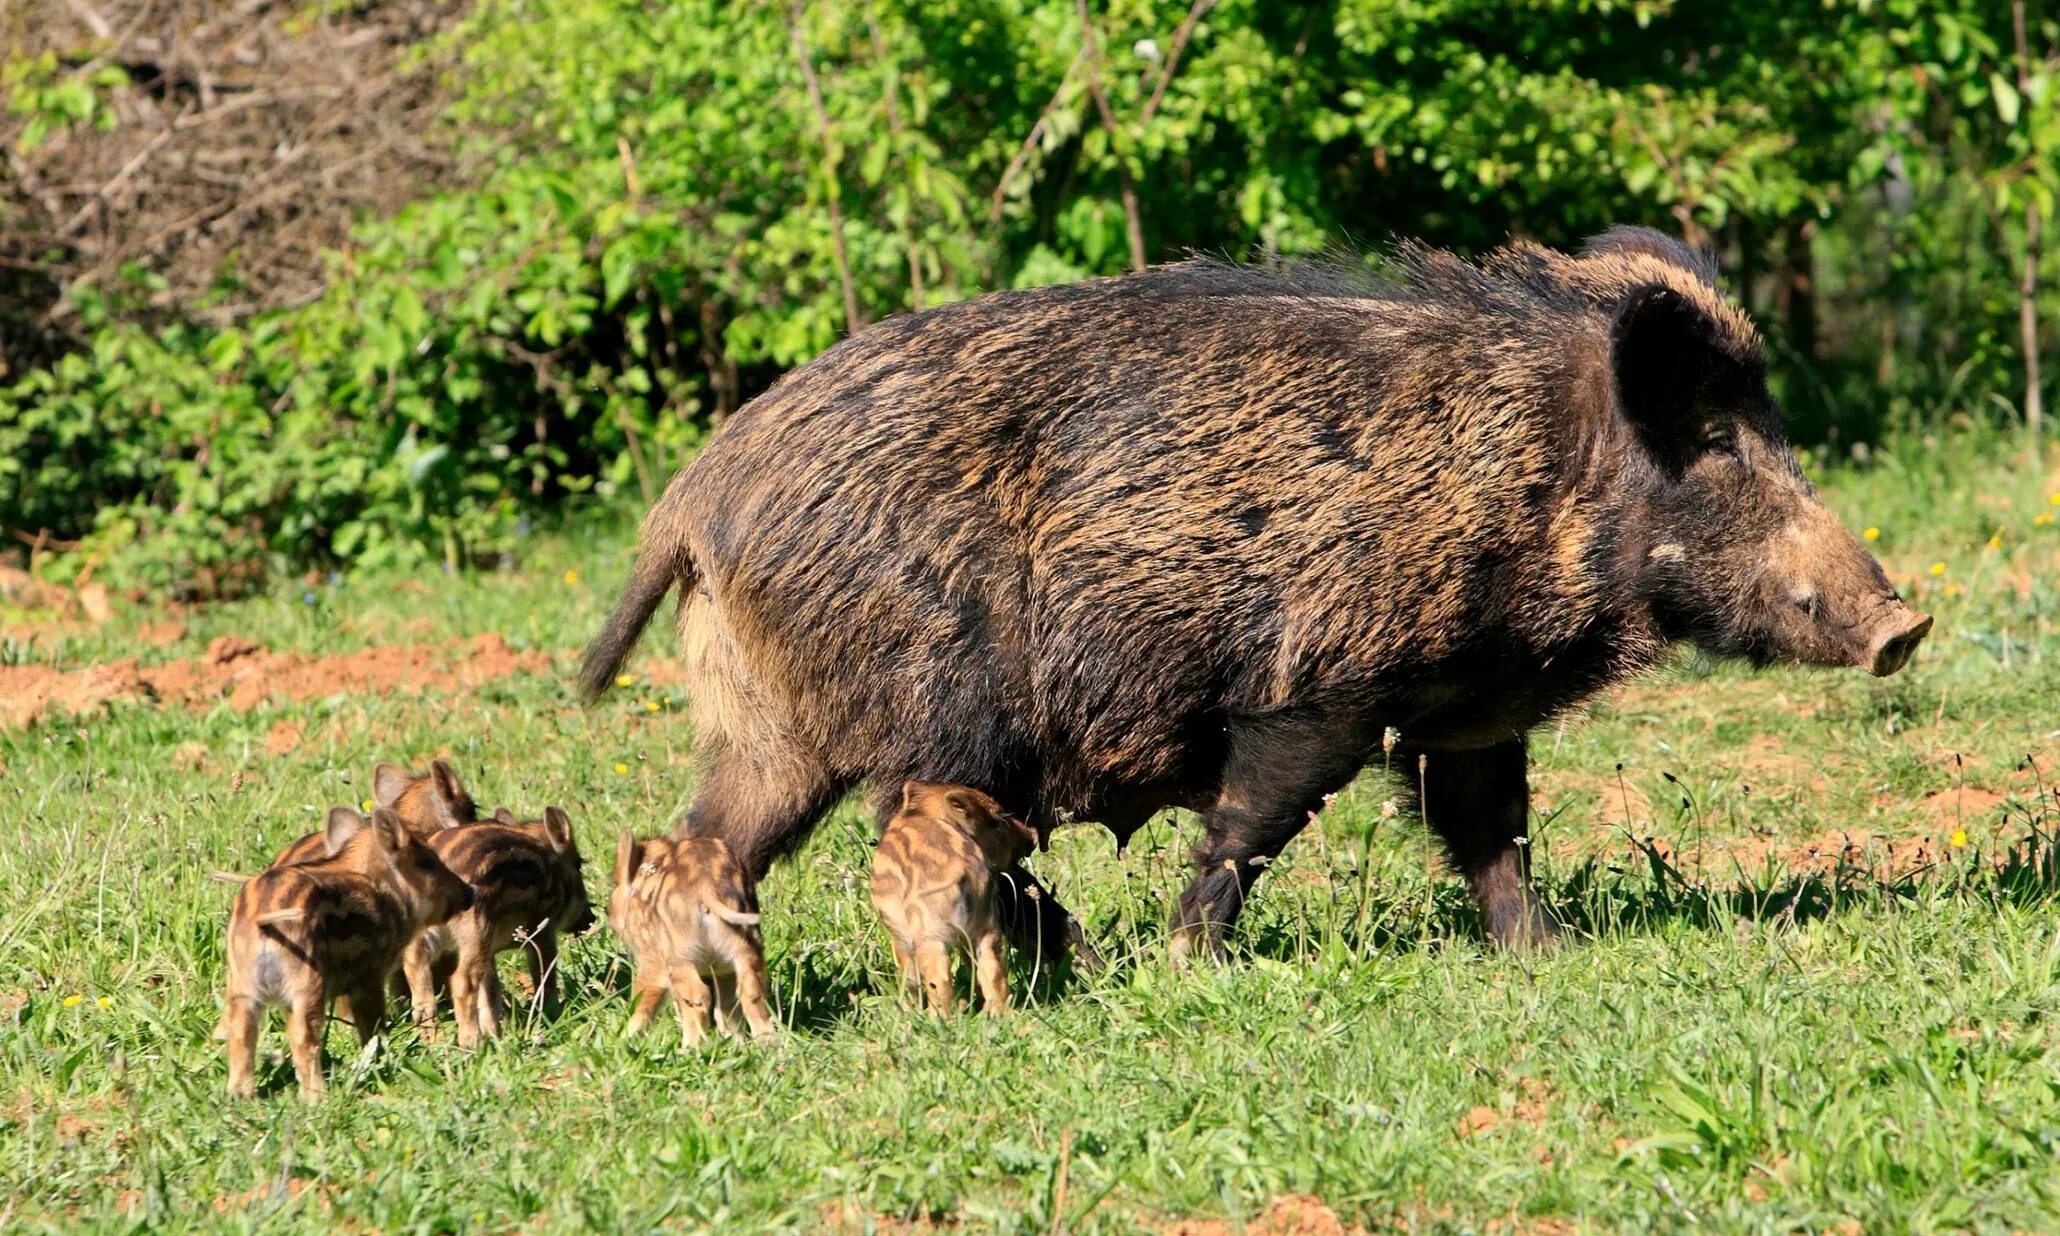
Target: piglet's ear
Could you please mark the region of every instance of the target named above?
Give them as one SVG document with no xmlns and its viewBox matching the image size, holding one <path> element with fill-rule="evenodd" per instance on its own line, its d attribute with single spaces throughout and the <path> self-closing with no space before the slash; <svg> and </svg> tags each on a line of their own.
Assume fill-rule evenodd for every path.
<svg viewBox="0 0 2060 1236">
<path fill-rule="evenodd" d="M 519 823 L 517 816 L 507 806 L 502 806 L 495 809 L 492 819 L 497 824 L 512 826 Z"/>
<path fill-rule="evenodd" d="M 546 836 L 555 850 L 563 852 L 573 845 L 572 827 L 567 813 L 555 806 L 546 806 L 543 817 Z"/>
<path fill-rule="evenodd" d="M 981 796 L 962 788 L 957 788 L 946 792 L 945 803 L 968 824 L 980 824 L 992 818 L 995 814 Z"/>
<path fill-rule="evenodd" d="M 397 854 L 408 837 L 397 815 L 389 809 L 381 808 L 374 812 L 371 822 L 376 844 L 381 851 L 390 857 Z"/>
<path fill-rule="evenodd" d="M 630 829 L 626 827 L 620 831 L 614 869 L 614 882 L 617 887 L 627 887 L 633 882 L 635 874 L 641 865 L 643 846 L 634 836 Z"/>
<path fill-rule="evenodd" d="M 373 785 L 373 797 L 378 806 L 391 807 L 397 804 L 404 793 L 412 783 L 413 779 L 404 769 L 392 763 L 382 762 L 375 767 Z"/>
<path fill-rule="evenodd" d="M 340 852 L 346 842 L 366 827 L 366 820 L 354 810 L 346 806 L 335 806 L 330 809 L 325 820 L 324 835 L 324 848 L 327 855 L 332 856 Z"/>
<path fill-rule="evenodd" d="M 432 762 L 429 776 L 432 810 L 439 828 L 451 828 L 472 822 L 475 817 L 476 808 L 451 765 L 440 759 Z"/>
</svg>

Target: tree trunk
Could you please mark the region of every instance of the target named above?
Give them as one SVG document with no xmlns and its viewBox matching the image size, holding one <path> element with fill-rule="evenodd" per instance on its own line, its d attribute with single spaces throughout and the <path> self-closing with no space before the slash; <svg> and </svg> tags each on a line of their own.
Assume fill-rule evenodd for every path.
<svg viewBox="0 0 2060 1236">
<path fill-rule="evenodd" d="M 2025 371 L 2024 414 L 2027 428 L 2035 438 L 2042 433 L 2043 412 L 2040 379 L 2036 301 L 2041 222 L 2039 209 L 2035 202 L 2027 201 L 2025 208 L 2025 252 L 2020 279 L 2020 339 Z M 2025 101 L 2029 102 L 2029 54 L 2024 0 L 2011 0 L 2017 69 L 2017 86 Z"/>
<path fill-rule="evenodd" d="M 1793 351 L 1807 361 L 1815 361 L 1817 345 L 1817 320 L 1814 299 L 1814 263 L 1812 245 L 1814 225 L 1810 220 L 1793 222 L 1785 231 L 1785 242 L 1776 291 L 1776 305 L 1785 327 L 1789 344 Z"/>
</svg>

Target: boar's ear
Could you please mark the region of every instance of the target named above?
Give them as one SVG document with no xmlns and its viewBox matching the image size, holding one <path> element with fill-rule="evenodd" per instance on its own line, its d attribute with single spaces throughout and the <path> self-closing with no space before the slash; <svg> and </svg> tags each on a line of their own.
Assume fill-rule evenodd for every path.
<svg viewBox="0 0 2060 1236">
<path fill-rule="evenodd" d="M 614 882 L 617 887 L 628 887 L 633 881 L 635 873 L 641 865 L 643 847 L 626 826 L 620 832 L 614 870 Z"/>
<path fill-rule="evenodd" d="M 326 818 L 324 830 L 324 848 L 327 855 L 333 856 L 340 852 L 347 841 L 366 826 L 366 820 L 354 810 L 346 806 L 335 806 L 330 809 Z"/>
<path fill-rule="evenodd" d="M 449 828 L 472 822 L 477 816 L 473 801 L 462 785 L 451 765 L 440 759 L 432 762 L 430 773 L 430 796 L 436 823 L 443 828 Z"/>
<path fill-rule="evenodd" d="M 492 818 L 493 823 L 511 826 L 519 823 L 518 817 L 506 805 L 496 808 Z"/>
<path fill-rule="evenodd" d="M 1618 302 L 1611 333 L 1610 368 L 1618 408 L 1646 447 L 1668 468 L 1685 467 L 1699 448 L 1705 428 L 1710 387 L 1724 376 L 1743 373 L 1743 359 L 1734 354 L 1716 320 L 1676 289 L 1659 282 L 1636 287 Z"/>
<path fill-rule="evenodd" d="M 380 808 L 372 815 L 371 826 L 376 844 L 382 852 L 390 857 L 398 853 L 405 841 L 410 839 L 397 815 L 389 809 Z"/>
<path fill-rule="evenodd" d="M 911 812 L 917 809 L 918 801 L 928 787 L 926 782 L 914 779 L 907 779 L 902 787 L 901 810 Z"/>
<path fill-rule="evenodd" d="M 570 848 L 573 843 L 572 827 L 567 813 L 555 806 L 546 806 L 543 815 L 543 822 L 546 836 L 553 848 L 561 852 Z"/>
<path fill-rule="evenodd" d="M 375 767 L 373 786 L 375 803 L 383 808 L 396 805 L 413 780 L 406 770 L 391 763 L 382 762 Z"/>
</svg>

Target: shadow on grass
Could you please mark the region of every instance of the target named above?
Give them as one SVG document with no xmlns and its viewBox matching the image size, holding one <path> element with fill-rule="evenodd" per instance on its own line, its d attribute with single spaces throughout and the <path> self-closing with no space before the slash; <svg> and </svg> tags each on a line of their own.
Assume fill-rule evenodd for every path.
<svg viewBox="0 0 2060 1236">
<path fill-rule="evenodd" d="M 1741 920 L 1784 927 L 1892 906 L 1957 901 L 2023 908 L 2060 901 L 2060 842 L 2035 820 L 2026 835 L 1999 855 L 1968 850 L 1965 856 L 1890 874 L 1840 857 L 1832 870 L 1800 873 L 1770 861 L 1759 873 L 1738 872 L 1729 882 L 1692 878 L 1651 840 L 1633 840 L 1636 856 L 1630 863 L 1592 857 L 1562 876 L 1540 880 L 1538 894 L 1572 940 L 1654 932 L 1677 924 L 1700 930 L 1728 929 Z M 1290 963 L 1308 957 L 1313 945 L 1327 942 L 1359 954 L 1404 953 L 1462 939 L 1485 940 L 1485 928 L 1477 908 L 1455 880 L 1436 885 L 1427 906 L 1422 897 L 1366 898 L 1357 906 L 1344 906 L 1333 924 L 1299 924 L 1272 919 L 1248 934 L 1242 952 Z"/>
</svg>

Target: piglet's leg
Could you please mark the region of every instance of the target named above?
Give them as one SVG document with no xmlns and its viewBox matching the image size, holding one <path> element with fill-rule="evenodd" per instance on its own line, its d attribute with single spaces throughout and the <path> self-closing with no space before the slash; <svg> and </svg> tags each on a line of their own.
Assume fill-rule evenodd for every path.
<svg viewBox="0 0 2060 1236">
<path fill-rule="evenodd" d="M 981 992 L 985 1012 L 994 1016 L 1005 1016 L 1009 1010 L 1009 993 L 1000 930 L 990 928 L 979 936 L 975 944 L 975 963 L 976 979 Z"/>
<path fill-rule="evenodd" d="M 326 993 L 317 986 L 313 990 L 299 993 L 289 1006 L 287 1019 L 290 1047 L 302 1098 L 312 1100 L 321 1097 L 326 1089 L 322 1068 L 322 1041 L 326 1018 Z"/>
<path fill-rule="evenodd" d="M 469 1050 L 477 1046 L 481 1040 L 480 1011 L 484 994 L 480 987 L 475 958 L 461 942 L 458 962 L 451 975 L 450 987 L 459 1047 Z"/>
<path fill-rule="evenodd" d="M 925 940 L 916 945 L 914 951 L 915 961 L 921 973 L 930 1009 L 941 1016 L 950 1016 L 954 1008 L 951 955 L 943 944 L 933 940 Z"/>
<path fill-rule="evenodd" d="M 711 994 L 702 976 L 691 965 L 676 967 L 671 973 L 671 987 L 682 1028 L 683 1045 L 689 1048 L 698 1047 L 708 1036 L 711 1017 Z"/>
<path fill-rule="evenodd" d="M 632 979 L 632 1012 L 625 1033 L 632 1037 L 641 1033 L 650 1026 L 665 990 L 664 983 L 654 976 L 639 970 Z"/>
<path fill-rule="evenodd" d="M 412 1019 L 422 1040 L 426 1042 L 434 1042 L 438 1032 L 433 962 L 427 944 L 418 940 L 404 954 L 403 965 L 410 1001 Z"/>
<path fill-rule="evenodd" d="M 361 1048 L 384 1028 L 386 1010 L 385 992 L 387 977 L 381 976 L 353 991 L 350 1007 L 353 1015 L 352 1024 Z"/>
<path fill-rule="evenodd" d="M 903 991 L 905 996 L 913 996 L 919 1003 L 921 998 L 921 975 L 909 947 L 897 935 L 892 937 L 893 949 L 898 970 L 903 982 Z"/>
<path fill-rule="evenodd" d="M 777 1038 L 778 1029 L 768 1010 L 766 977 L 761 953 L 754 949 L 739 958 L 734 972 L 729 981 L 732 1001 L 750 1027 L 753 1039 L 763 1042 Z"/>
<path fill-rule="evenodd" d="M 254 1066 L 261 1011 L 256 1001 L 248 997 L 232 995 L 228 998 L 221 1026 L 228 1045 L 229 1078 L 227 1091 L 231 1097 L 250 1097 L 254 1095 Z"/>
<path fill-rule="evenodd" d="M 501 1033 L 509 1006 L 494 954 L 486 951 L 480 966 L 478 989 L 481 1033 L 486 1037 L 496 1037 Z"/>
</svg>

